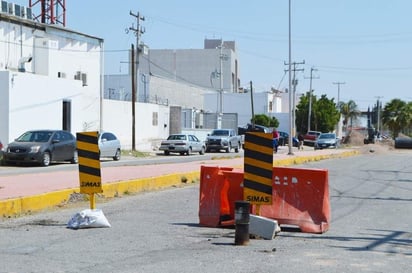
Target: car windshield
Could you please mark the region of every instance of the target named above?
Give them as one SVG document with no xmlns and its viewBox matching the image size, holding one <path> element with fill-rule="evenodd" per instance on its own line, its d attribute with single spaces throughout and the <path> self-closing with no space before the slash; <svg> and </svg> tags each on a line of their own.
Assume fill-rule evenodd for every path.
<svg viewBox="0 0 412 273">
<path fill-rule="evenodd" d="M 48 142 L 52 134 L 52 132 L 44 131 L 31 131 L 25 133 L 16 139 L 17 142 Z"/>
<path fill-rule="evenodd" d="M 186 140 L 186 135 L 170 135 L 167 140 Z"/>
<path fill-rule="evenodd" d="M 211 135 L 214 136 L 227 136 L 229 135 L 229 131 L 227 130 L 214 130 Z"/>
<path fill-rule="evenodd" d="M 322 134 L 318 137 L 321 139 L 332 139 L 336 138 L 335 134 Z"/>
</svg>

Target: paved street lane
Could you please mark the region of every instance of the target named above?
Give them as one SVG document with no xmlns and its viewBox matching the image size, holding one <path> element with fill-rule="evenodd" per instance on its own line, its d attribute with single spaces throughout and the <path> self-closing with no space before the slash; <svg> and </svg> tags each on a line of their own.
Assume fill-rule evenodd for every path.
<svg viewBox="0 0 412 273">
<path fill-rule="evenodd" d="M 412 216 L 410 212 L 412 199 L 412 163 L 409 150 L 387 154 L 366 154 L 354 157 L 314 162 L 294 167 L 315 168 L 325 168 L 329 170 L 329 178 L 332 219 L 330 230 L 323 234 L 309 234 L 283 230 L 274 240 L 251 240 L 249 246 L 234 246 L 234 229 L 207 228 L 198 226 L 198 212 L 199 184 L 194 184 L 159 191 L 140 193 L 97 204 L 104 212 L 112 227 L 100 229 L 75 230 L 67 229 L 66 224 L 73 214 L 88 207 L 88 203 L 79 203 L 72 207 L 15 219 L 3 219 L 0 223 L 0 259 L 2 263 L 0 272 L 188 272 L 345 272 L 409 272 L 412 261 Z"/>
</svg>

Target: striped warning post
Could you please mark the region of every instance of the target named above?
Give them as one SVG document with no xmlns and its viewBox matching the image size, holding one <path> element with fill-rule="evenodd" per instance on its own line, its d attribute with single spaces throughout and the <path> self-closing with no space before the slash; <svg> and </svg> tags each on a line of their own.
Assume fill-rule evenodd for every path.
<svg viewBox="0 0 412 273">
<path fill-rule="evenodd" d="M 268 205 L 272 204 L 272 181 L 273 159 L 273 139 L 271 133 L 252 132 L 248 132 L 245 136 L 244 168 L 244 200 L 256 205 Z"/>
<path fill-rule="evenodd" d="M 98 143 L 98 132 L 97 131 L 93 132 L 82 132 L 76 134 L 77 138 L 77 148 L 78 152 L 80 187 L 80 192 L 85 194 L 102 193 L 103 191 L 101 183 L 101 176 L 100 157 Z"/>
</svg>

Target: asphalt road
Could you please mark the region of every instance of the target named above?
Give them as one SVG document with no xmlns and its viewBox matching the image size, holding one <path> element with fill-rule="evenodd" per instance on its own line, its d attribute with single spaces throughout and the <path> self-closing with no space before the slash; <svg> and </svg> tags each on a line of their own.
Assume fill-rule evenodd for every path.
<svg viewBox="0 0 412 273">
<path fill-rule="evenodd" d="M 323 234 L 311 234 L 282 230 L 274 240 L 251 240 L 249 246 L 234 246 L 234 229 L 207 228 L 198 226 L 198 212 L 199 184 L 192 184 L 177 188 L 128 196 L 97 204 L 104 212 L 112 227 L 75 230 L 65 228 L 72 215 L 88 207 L 88 203 L 78 203 L 71 207 L 15 219 L 4 219 L 0 221 L 0 272 L 217 272 L 409 272 L 412 261 L 412 216 L 411 212 L 412 192 L 412 168 L 411 151 L 396 151 L 388 154 L 373 153 L 340 159 L 325 160 L 295 167 L 328 169 L 332 218 L 329 231 Z"/>
</svg>

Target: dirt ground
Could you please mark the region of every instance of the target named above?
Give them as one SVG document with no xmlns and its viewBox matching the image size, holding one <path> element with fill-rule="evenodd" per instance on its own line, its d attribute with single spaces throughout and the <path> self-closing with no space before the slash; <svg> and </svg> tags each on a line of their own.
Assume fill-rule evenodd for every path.
<svg viewBox="0 0 412 273">
<path fill-rule="evenodd" d="M 347 144 L 343 145 L 354 146 L 359 147 L 361 153 L 386 153 L 391 151 L 394 150 L 394 142 L 392 139 L 379 141 L 374 144 L 364 144 L 364 135 L 361 134 L 357 132 L 352 132 L 352 133 L 349 140 Z"/>
</svg>

